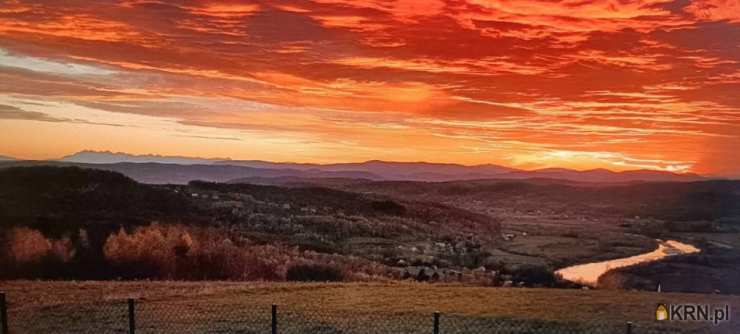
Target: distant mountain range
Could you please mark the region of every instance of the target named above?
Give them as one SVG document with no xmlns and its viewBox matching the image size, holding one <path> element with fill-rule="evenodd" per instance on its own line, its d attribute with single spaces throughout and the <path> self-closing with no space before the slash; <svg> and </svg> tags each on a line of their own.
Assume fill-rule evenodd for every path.
<svg viewBox="0 0 740 334">
<path fill-rule="evenodd" d="M 680 174 L 662 171 L 646 170 L 637 170 L 616 172 L 605 169 L 596 169 L 581 171 L 558 168 L 543 169 L 530 171 L 520 171 L 509 173 L 503 178 L 510 179 L 526 179 L 535 178 L 558 179 L 585 182 L 618 182 L 651 181 L 660 182 L 667 181 L 697 181 L 705 179 L 699 175 L 691 173 Z"/>
<path fill-rule="evenodd" d="M 356 180 L 369 180 L 378 179 L 376 176 L 361 172 L 341 172 L 305 171 L 286 169 L 267 169 L 225 165 L 193 165 L 150 163 L 133 163 L 125 162 L 109 164 L 103 164 L 50 161 L 5 161 L 0 163 L 0 170 L 4 167 L 47 166 L 75 166 L 85 168 L 112 171 L 121 173 L 141 183 L 154 184 L 185 184 L 195 180 L 214 182 L 227 182 L 235 179 L 254 178 L 262 178 L 271 179 L 288 177 L 302 179 L 327 179 L 336 178 Z"/>
<path fill-rule="evenodd" d="M 488 164 L 484 165 L 468 166 L 453 164 L 417 162 L 390 162 L 374 160 L 360 163 L 312 164 L 290 163 L 279 163 L 260 161 L 222 161 L 217 164 L 235 165 L 256 168 L 280 169 L 284 168 L 305 171 L 346 172 L 361 172 L 373 175 L 372 179 L 424 181 L 439 181 L 460 180 L 481 179 L 490 178 L 517 171 L 511 168 Z"/>
<path fill-rule="evenodd" d="M 64 157 L 58 160 L 64 162 L 77 163 L 100 164 L 131 163 L 150 163 L 173 164 L 185 165 L 206 164 L 213 164 L 218 161 L 227 160 L 225 159 L 211 159 L 175 156 L 147 155 L 135 155 L 119 152 L 97 151 L 87 151 L 81 151 Z"/>
<path fill-rule="evenodd" d="M 528 171 L 490 164 L 468 166 L 457 164 L 414 162 L 389 162 L 376 160 L 359 163 L 346 163 L 324 164 L 273 162 L 254 160 L 231 160 L 152 155 L 134 155 L 123 153 L 88 151 L 82 151 L 66 157 L 60 161 L 91 164 L 144 163 L 189 165 L 237 166 L 260 170 L 260 173 L 252 169 L 247 177 L 332 178 L 356 178 L 380 180 L 439 181 L 487 179 L 529 179 L 534 178 L 557 179 L 584 182 L 621 182 L 644 181 L 691 181 L 702 180 L 701 176 L 694 174 L 680 174 L 661 171 L 643 170 L 616 172 L 604 169 L 580 171 L 562 168 L 552 168 Z M 199 167 L 201 171 L 209 170 L 213 173 L 223 172 L 230 175 L 239 174 L 228 168 L 211 168 Z"/>
<path fill-rule="evenodd" d="M 705 179 L 697 174 L 680 174 L 662 171 L 640 170 L 618 172 L 602 169 L 580 171 L 562 168 L 552 168 L 536 170 L 523 170 L 490 164 L 467 166 L 458 164 L 415 162 L 389 162 L 376 160 L 359 163 L 346 163 L 324 164 L 274 162 L 255 160 L 233 160 L 150 155 L 134 155 L 123 153 L 88 151 L 82 151 L 58 160 L 64 163 L 95 165 L 91 167 L 119 171 L 141 182 L 152 183 L 185 183 L 192 179 L 223 182 L 254 179 L 285 178 L 293 180 L 311 178 L 361 179 L 374 180 L 399 180 L 437 182 L 459 180 L 498 179 L 555 179 L 582 182 L 616 183 L 642 181 L 695 181 Z"/>
</svg>

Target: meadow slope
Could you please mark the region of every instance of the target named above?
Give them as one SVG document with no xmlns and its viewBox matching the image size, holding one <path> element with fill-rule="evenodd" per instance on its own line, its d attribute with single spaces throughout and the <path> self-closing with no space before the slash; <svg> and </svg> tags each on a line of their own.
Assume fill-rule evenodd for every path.
<svg viewBox="0 0 740 334">
<path fill-rule="evenodd" d="M 90 282 L 2 281 L 0 289 L 8 294 L 11 321 L 21 321 L 34 329 L 47 329 L 67 322 L 69 326 L 96 326 L 109 320 L 107 310 L 113 305 L 120 305 L 114 315 L 125 318 L 125 304 L 120 302 L 129 297 L 137 298 L 139 314 L 143 319 L 140 324 L 155 329 L 175 325 L 188 326 L 188 319 L 196 317 L 198 326 L 234 325 L 247 324 L 239 318 L 254 320 L 258 325 L 268 324 L 270 304 L 277 303 L 285 326 L 290 326 L 291 321 L 311 319 L 328 323 L 361 319 L 367 314 L 375 319 L 365 326 L 377 326 L 398 320 L 393 326 L 410 326 L 426 332 L 434 311 L 440 311 L 449 324 L 454 318 L 462 326 L 468 321 L 484 319 L 521 319 L 523 323 L 535 322 L 558 323 L 592 323 L 609 324 L 618 327 L 628 320 L 640 326 L 669 329 L 678 326 L 684 328 L 698 326 L 693 323 L 657 323 L 654 319 L 654 311 L 657 303 L 705 303 L 715 305 L 730 304 L 733 319 L 739 319 L 740 296 L 640 292 L 632 291 L 583 290 L 475 287 L 453 284 L 395 283 L 244 283 L 222 282 Z M 732 321 L 712 328 L 710 332 L 737 333 L 740 329 L 740 322 Z"/>
</svg>

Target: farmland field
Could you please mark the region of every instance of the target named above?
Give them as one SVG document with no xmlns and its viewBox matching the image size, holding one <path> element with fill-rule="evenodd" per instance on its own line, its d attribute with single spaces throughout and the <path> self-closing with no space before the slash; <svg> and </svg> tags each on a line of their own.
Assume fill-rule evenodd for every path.
<svg viewBox="0 0 740 334">
<path fill-rule="evenodd" d="M 270 304 L 278 305 L 281 332 L 338 332 L 343 325 L 347 332 L 430 332 L 433 312 L 441 312 L 441 329 L 445 332 L 477 332 L 492 328 L 490 322 L 521 328 L 535 324 L 562 328 L 592 324 L 603 330 L 615 330 L 623 327 L 627 321 L 635 322 L 637 328 L 649 328 L 668 333 L 676 330 L 706 326 L 713 333 L 738 333 L 740 323 L 732 320 L 718 326 L 695 323 L 658 323 L 653 318 L 657 303 L 695 303 L 717 305 L 729 304 L 732 311 L 731 319 L 738 319 L 739 296 L 597 290 L 509 288 L 490 288 L 455 285 L 412 283 L 304 283 L 162 282 L 64 282 L 42 281 L 0 281 L 0 289 L 8 295 L 11 329 L 18 333 L 59 332 L 127 332 L 126 298 L 135 298 L 137 302 L 137 328 L 142 332 L 268 332 L 270 327 Z"/>
</svg>

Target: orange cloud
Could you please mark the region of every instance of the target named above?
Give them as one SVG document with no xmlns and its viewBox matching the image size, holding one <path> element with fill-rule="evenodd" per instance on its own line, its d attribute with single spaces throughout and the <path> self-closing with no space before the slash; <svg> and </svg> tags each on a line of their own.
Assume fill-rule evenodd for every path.
<svg viewBox="0 0 740 334">
<path fill-rule="evenodd" d="M 557 33 L 587 33 L 597 31 L 614 32 L 626 29 L 633 29 L 646 32 L 661 28 L 679 27 L 690 23 L 660 6 L 670 3 L 670 0 L 652 0 L 630 1 L 625 2 L 605 0 L 591 1 L 550 1 L 536 0 L 514 1 L 500 1 L 474 0 L 467 3 L 468 10 L 461 11 L 457 16 L 458 20 L 465 26 L 473 28 L 480 22 L 492 21 L 519 24 L 530 27 L 527 34 L 547 35 L 558 39 Z M 565 37 L 572 40 L 584 38 L 567 34 Z"/>
<path fill-rule="evenodd" d="M 685 7 L 685 11 L 702 20 L 713 21 L 727 21 L 735 23 L 740 23 L 740 1 L 734 0 L 692 0 L 690 4 Z"/>
<path fill-rule="evenodd" d="M 61 156 L 76 148 L 147 151 L 146 143 L 156 142 L 161 153 L 270 159 L 297 158 L 303 161 L 390 159 L 512 164 L 532 168 L 551 166 L 624 169 L 642 168 L 713 173 L 740 173 L 740 166 L 729 159 L 712 159 L 706 154 L 733 156 L 740 137 L 740 56 L 734 41 L 740 39 L 737 1 L 712 0 L 562 1 L 527 0 L 513 1 L 317 0 L 309 3 L 295 0 L 274 2 L 129 0 L 117 2 L 0 1 L 0 103 L 4 106 L 0 153 L 24 151 L 10 136 L 24 133 L 35 156 Z M 113 139 L 83 147 L 109 131 Z M 126 130 L 148 140 L 126 140 Z M 42 145 L 51 137 L 59 139 L 59 146 Z"/>
<path fill-rule="evenodd" d="M 10 34 L 25 33 L 64 37 L 68 37 L 85 40 L 98 41 L 109 41 L 111 42 L 129 40 L 136 40 L 141 43 L 147 43 L 137 31 L 131 27 L 123 23 L 104 20 L 85 14 L 79 14 L 77 15 L 65 15 L 50 21 L 39 23 L 32 23 L 10 20 L 0 23 L 0 34 Z"/>
<path fill-rule="evenodd" d="M 211 3 L 206 3 L 201 6 L 189 7 L 185 7 L 194 14 L 199 15 L 203 15 L 221 18 L 227 18 L 248 16 L 260 10 L 260 6 L 257 4 L 248 4 L 236 2 L 209 2 Z"/>
</svg>

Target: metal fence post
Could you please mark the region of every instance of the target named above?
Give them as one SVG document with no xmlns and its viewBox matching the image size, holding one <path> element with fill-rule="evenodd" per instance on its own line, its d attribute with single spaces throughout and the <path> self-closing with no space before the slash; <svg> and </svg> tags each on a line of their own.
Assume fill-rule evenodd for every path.
<svg viewBox="0 0 740 334">
<path fill-rule="evenodd" d="M 272 334 L 277 334 L 277 309 L 277 305 L 275 304 L 273 304 L 271 310 L 271 322 Z"/>
<path fill-rule="evenodd" d="M 631 322 L 627 322 L 626 329 L 626 334 L 632 334 L 633 332 L 633 323 Z"/>
<path fill-rule="evenodd" d="M 8 323 L 7 310 L 6 297 L 5 293 L 0 293 L 0 325 L 2 329 L 2 334 L 9 334 Z"/>
<path fill-rule="evenodd" d="M 135 320 L 135 303 L 134 299 L 129 298 L 128 301 L 128 310 L 129 330 L 129 334 L 135 334 L 136 327 Z"/>
<path fill-rule="evenodd" d="M 434 317 L 433 330 L 433 334 L 439 334 L 439 322 L 440 314 L 437 310 L 435 313 L 434 311 Z"/>
</svg>

